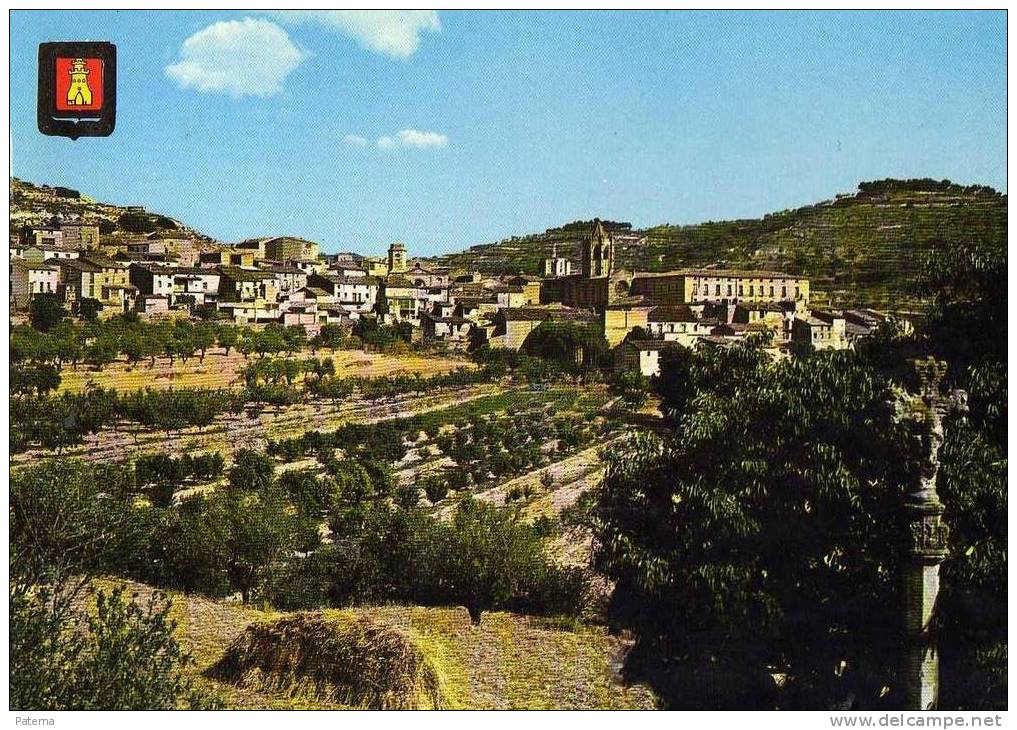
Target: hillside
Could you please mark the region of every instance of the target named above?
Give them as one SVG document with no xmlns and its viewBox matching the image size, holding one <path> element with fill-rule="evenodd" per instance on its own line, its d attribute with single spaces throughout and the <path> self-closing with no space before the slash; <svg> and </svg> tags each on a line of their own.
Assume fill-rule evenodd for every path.
<svg viewBox="0 0 1017 730">
<path fill-rule="evenodd" d="M 603 627 L 501 612 L 485 613 L 481 625 L 473 626 L 465 609 L 391 605 L 350 609 L 347 613 L 411 630 L 427 644 L 446 675 L 453 707 L 464 709 L 653 709 L 657 700 L 646 686 L 624 684 L 618 674 L 630 641 L 609 635 Z M 196 680 L 221 698 L 229 708 L 288 708 L 325 709 L 329 707 L 282 693 L 239 688 L 204 676 L 204 672 L 218 661 L 233 641 L 252 623 L 270 621 L 288 614 L 260 610 L 240 604 L 169 592 L 178 640 L 196 661 L 189 669 Z M 147 601 L 152 589 L 141 583 L 128 583 L 137 600 Z M 99 584 L 108 588 L 121 581 L 105 580 Z"/>
<path fill-rule="evenodd" d="M 187 233 L 200 240 L 211 241 L 209 237 L 168 216 L 146 210 L 143 206 L 121 206 L 95 200 L 76 190 L 60 186 L 38 185 L 12 177 L 10 184 L 10 213 L 9 230 L 13 236 L 22 226 L 39 226 L 47 224 L 55 215 L 67 219 L 81 219 L 97 222 L 104 242 L 115 242 L 120 239 L 158 231 L 166 231 Z"/>
<path fill-rule="evenodd" d="M 861 304 L 890 308 L 906 308 L 917 304 L 907 289 L 923 253 L 937 240 L 947 244 L 976 238 L 991 246 L 1006 247 L 1007 196 L 983 186 L 959 186 L 946 181 L 918 180 L 885 180 L 860 184 L 857 192 L 805 207 L 768 214 L 762 218 L 679 225 L 666 224 L 639 231 L 623 230 L 617 244 L 616 263 L 624 268 L 647 271 L 708 266 L 779 270 L 811 276 L 817 296 L 838 304 Z M 435 262 L 456 267 L 475 267 L 488 272 L 538 272 L 543 261 L 557 245 L 559 255 L 578 256 L 578 245 L 589 226 L 576 223 L 537 234 L 474 246 L 465 252 L 436 258 Z"/>
<path fill-rule="evenodd" d="M 909 309 L 919 304 L 908 288 L 924 253 L 937 241 L 947 245 L 976 238 L 990 247 L 1006 246 L 1007 196 L 985 186 L 960 186 L 944 180 L 884 180 L 860 184 L 857 191 L 809 206 L 772 213 L 760 218 L 677 225 L 666 224 L 636 231 L 627 223 L 606 222 L 617 238 L 617 266 L 638 271 L 659 271 L 687 267 L 767 268 L 810 276 L 817 301 L 841 305 L 858 304 L 890 309 Z M 106 243 L 157 230 L 184 231 L 206 241 L 211 239 L 187 227 L 184 223 L 137 206 L 127 207 L 98 202 L 68 188 L 35 185 L 15 178 L 11 180 L 11 232 L 25 225 L 40 225 L 56 215 L 97 220 Z M 475 245 L 463 252 L 431 258 L 432 263 L 460 269 L 477 269 L 489 273 L 540 273 L 543 261 L 557 247 L 559 255 L 577 258 L 579 245 L 589 228 L 589 221 L 577 221 L 537 234 L 517 236 L 498 242 Z"/>
</svg>

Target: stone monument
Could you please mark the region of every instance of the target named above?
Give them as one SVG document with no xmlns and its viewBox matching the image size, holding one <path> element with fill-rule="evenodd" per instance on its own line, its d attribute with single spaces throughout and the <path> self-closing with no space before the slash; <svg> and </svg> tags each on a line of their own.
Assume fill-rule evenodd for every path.
<svg viewBox="0 0 1017 730">
<path fill-rule="evenodd" d="M 907 494 L 904 507 L 905 520 L 903 574 L 904 610 L 904 649 L 902 679 L 904 710 L 931 710 L 937 707 L 939 685 L 937 648 L 931 630 L 931 622 L 939 591 L 939 566 L 947 556 L 949 529 L 942 519 L 945 508 L 938 496 L 936 482 L 939 465 L 939 452 L 944 440 L 944 418 L 954 412 L 962 414 L 967 411 L 966 392 L 957 389 L 943 395 L 940 386 L 948 365 L 931 357 L 913 362 L 920 381 L 920 393 L 899 400 L 897 404 L 899 419 L 918 421 L 920 430 L 916 437 L 921 441 L 922 462 L 918 482 Z"/>
</svg>

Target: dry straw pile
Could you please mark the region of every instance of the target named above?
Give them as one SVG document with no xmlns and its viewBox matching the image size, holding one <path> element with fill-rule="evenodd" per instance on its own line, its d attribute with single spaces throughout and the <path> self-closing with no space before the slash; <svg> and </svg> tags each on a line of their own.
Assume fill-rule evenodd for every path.
<svg viewBox="0 0 1017 730">
<path fill-rule="evenodd" d="M 271 622 L 253 624 L 228 647 L 221 659 L 206 672 L 208 676 L 250 690 L 278 693 L 350 707 L 376 709 L 441 709 L 449 706 L 445 678 L 433 650 L 409 630 L 348 611 L 317 611 L 292 614 Z"/>
</svg>

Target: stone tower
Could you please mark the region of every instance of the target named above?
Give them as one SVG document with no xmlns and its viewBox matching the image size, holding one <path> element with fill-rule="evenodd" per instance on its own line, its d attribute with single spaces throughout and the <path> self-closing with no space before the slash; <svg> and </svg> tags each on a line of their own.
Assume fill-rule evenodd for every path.
<svg viewBox="0 0 1017 730">
<path fill-rule="evenodd" d="M 596 278 L 610 276 L 613 270 L 614 252 L 614 241 L 599 219 L 595 219 L 589 236 L 583 244 L 582 251 L 582 278 Z"/>
<path fill-rule="evenodd" d="M 388 263 L 389 273 L 402 273 L 408 270 L 407 261 L 407 254 L 405 245 L 397 242 L 390 245 L 388 252 Z"/>
</svg>

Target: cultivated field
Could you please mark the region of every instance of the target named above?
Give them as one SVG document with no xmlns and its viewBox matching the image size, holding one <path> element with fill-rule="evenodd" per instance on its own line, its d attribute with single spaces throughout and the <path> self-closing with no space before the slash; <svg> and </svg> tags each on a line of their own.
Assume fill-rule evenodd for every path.
<svg viewBox="0 0 1017 730">
<path fill-rule="evenodd" d="M 122 358 L 97 371 L 87 365 L 79 365 L 76 369 L 66 366 L 61 370 L 61 391 L 80 392 L 90 383 L 106 388 L 128 391 L 146 388 L 193 387 L 215 388 L 236 386 L 242 383 L 240 372 L 246 365 L 257 360 L 257 354 L 246 357 L 233 349 L 228 356 L 222 348 L 213 348 L 208 350 L 203 361 L 196 356 L 184 361 L 177 359 L 171 364 L 167 357 L 158 357 L 153 368 L 147 361 L 132 365 Z M 371 377 L 418 373 L 425 376 L 450 372 L 462 368 L 471 369 L 475 367 L 469 360 L 435 355 L 392 355 L 354 350 L 337 350 L 321 349 L 313 357 L 333 359 L 337 377 Z M 313 356 L 309 351 L 294 354 L 295 359 L 305 359 Z"/>
</svg>

